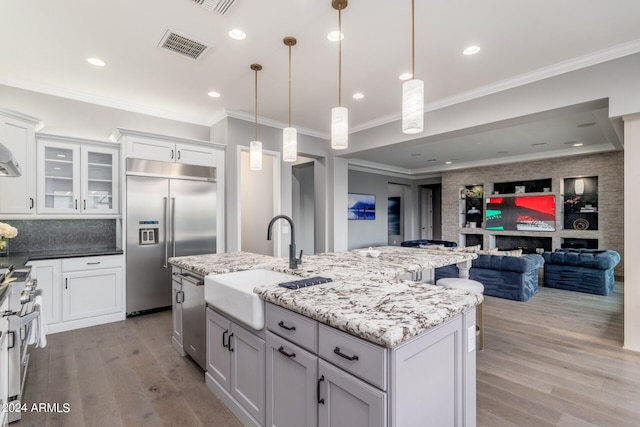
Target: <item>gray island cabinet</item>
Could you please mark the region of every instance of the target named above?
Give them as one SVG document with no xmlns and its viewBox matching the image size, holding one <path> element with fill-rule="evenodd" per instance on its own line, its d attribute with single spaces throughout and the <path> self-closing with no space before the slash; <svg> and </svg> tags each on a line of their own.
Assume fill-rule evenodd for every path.
<svg viewBox="0 0 640 427">
<path fill-rule="evenodd" d="M 393 348 L 382 347 L 267 302 L 266 315 L 266 343 L 267 349 L 266 372 L 266 425 L 282 427 L 306 426 L 345 427 L 471 426 L 475 426 L 475 345 L 468 346 L 465 331 L 471 331 L 475 340 L 475 309 L 470 310 Z"/>
<path fill-rule="evenodd" d="M 404 280 L 404 275 L 452 264 L 468 267 L 475 255 L 381 246 L 379 258 L 365 258 L 355 251 L 310 255 L 299 270 L 289 270 L 285 259 L 241 252 L 170 258 L 173 265 L 203 276 L 262 268 L 301 277 L 326 276 L 334 279 L 330 283 L 293 290 L 275 285 L 256 286 L 253 291 L 263 302 L 265 309 L 264 328 L 255 330 L 243 323 L 233 312 L 222 312 L 205 296 L 207 354 L 205 380 L 209 388 L 238 418 L 244 426 L 295 427 L 313 426 L 332 427 L 376 426 L 391 427 L 457 426 L 476 427 L 476 371 L 475 326 L 476 306 L 483 301 L 482 295 Z M 180 352 L 180 325 L 174 324 L 174 344 Z M 176 305 L 180 300 L 180 288 L 174 289 Z M 181 307 L 174 307 L 174 314 L 178 315 Z"/>
</svg>

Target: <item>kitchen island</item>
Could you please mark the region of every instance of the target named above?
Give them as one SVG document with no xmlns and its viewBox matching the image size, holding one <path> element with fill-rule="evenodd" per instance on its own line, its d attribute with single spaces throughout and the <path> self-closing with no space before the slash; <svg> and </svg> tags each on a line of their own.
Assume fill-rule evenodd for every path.
<svg viewBox="0 0 640 427">
<path fill-rule="evenodd" d="M 207 356 L 206 381 L 210 388 L 238 417 L 245 425 L 401 426 L 444 425 L 475 426 L 475 306 L 482 301 L 482 296 L 398 278 L 448 264 L 468 265 L 475 255 L 393 247 L 380 247 L 380 257 L 372 258 L 353 251 L 306 256 L 299 270 L 289 270 L 287 260 L 242 252 L 173 258 L 169 261 L 175 266 L 204 275 L 263 268 L 302 277 L 322 276 L 332 278 L 332 282 L 295 290 L 286 289 L 276 285 L 258 287 L 254 290 L 266 303 L 266 328 L 256 331 L 213 307 L 207 307 Z"/>
</svg>

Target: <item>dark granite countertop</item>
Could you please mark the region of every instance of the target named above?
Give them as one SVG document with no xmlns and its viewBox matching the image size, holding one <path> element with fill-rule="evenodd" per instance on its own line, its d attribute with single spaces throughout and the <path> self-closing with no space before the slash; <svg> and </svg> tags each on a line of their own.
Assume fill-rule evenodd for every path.
<svg viewBox="0 0 640 427">
<path fill-rule="evenodd" d="M 116 255 L 123 255 L 123 250 L 119 248 L 113 247 L 111 248 L 78 248 L 70 249 L 48 250 L 21 252 L 11 252 L 8 257 L 0 257 L 0 266 L 8 264 L 12 264 L 15 268 L 23 266 L 29 261 L 53 259 L 71 258 L 93 256 Z"/>
</svg>

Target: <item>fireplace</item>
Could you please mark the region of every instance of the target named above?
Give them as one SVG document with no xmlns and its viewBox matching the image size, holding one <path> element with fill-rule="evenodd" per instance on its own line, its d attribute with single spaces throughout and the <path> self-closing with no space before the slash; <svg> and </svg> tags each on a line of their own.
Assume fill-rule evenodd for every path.
<svg viewBox="0 0 640 427">
<path fill-rule="evenodd" d="M 542 248 L 546 252 L 552 251 L 552 238 L 550 237 L 515 236 L 499 235 L 495 235 L 495 246 L 501 250 L 523 249 L 523 253 L 537 253 L 536 249 Z"/>
</svg>

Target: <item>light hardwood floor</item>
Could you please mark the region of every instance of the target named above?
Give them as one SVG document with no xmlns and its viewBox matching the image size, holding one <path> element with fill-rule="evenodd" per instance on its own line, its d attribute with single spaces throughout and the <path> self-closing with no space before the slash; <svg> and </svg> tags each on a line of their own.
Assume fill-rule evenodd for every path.
<svg viewBox="0 0 640 427">
<path fill-rule="evenodd" d="M 485 325 L 485 350 L 478 353 L 477 376 L 478 426 L 496 427 L 503 426 L 640 426 L 640 354 L 622 350 L 622 288 L 620 284 L 609 298 L 544 288 L 526 304 L 487 296 L 484 307 Z M 170 344 L 171 313 L 163 312 L 96 327 L 50 335 L 47 348 L 33 350 L 30 371 L 25 391 L 25 400 L 29 406 L 33 403 L 70 403 L 70 413 L 47 413 L 27 412 L 16 426 L 212 426 L 219 427 L 241 425 L 215 398 L 204 384 L 202 371 L 189 359 L 178 356 Z"/>
</svg>

